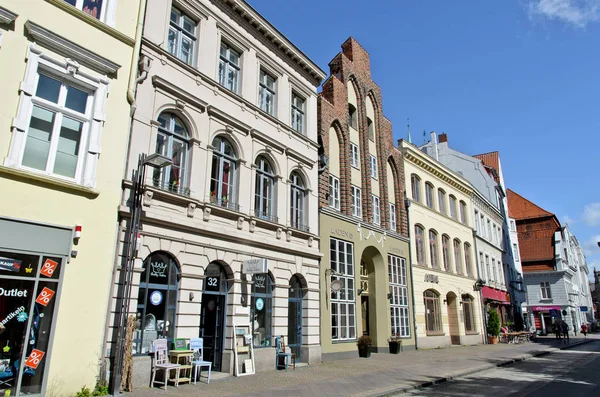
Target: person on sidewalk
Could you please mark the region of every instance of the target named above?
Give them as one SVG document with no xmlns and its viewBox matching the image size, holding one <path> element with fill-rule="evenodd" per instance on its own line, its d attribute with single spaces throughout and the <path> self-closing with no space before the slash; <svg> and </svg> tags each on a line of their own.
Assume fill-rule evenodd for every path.
<svg viewBox="0 0 600 397">
<path fill-rule="evenodd" d="M 581 333 L 583 333 L 585 338 L 587 338 L 587 324 L 585 323 L 584 322 L 581 326 Z"/>
<path fill-rule="evenodd" d="M 569 335 L 568 324 L 565 322 L 567 321 L 562 320 L 560 324 L 561 330 L 564 337 L 563 339 L 565 344 L 569 343 Z"/>
<path fill-rule="evenodd" d="M 561 340 L 561 328 L 558 323 L 558 320 L 556 319 L 553 324 L 553 330 L 555 334 L 556 340 Z"/>
</svg>

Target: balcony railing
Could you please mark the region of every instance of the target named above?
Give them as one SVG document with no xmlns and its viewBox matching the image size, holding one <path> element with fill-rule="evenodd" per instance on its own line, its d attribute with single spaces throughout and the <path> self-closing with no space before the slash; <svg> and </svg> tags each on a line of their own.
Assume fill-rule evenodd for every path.
<svg viewBox="0 0 600 397">
<path fill-rule="evenodd" d="M 300 222 L 291 222 L 291 228 L 293 228 L 308 233 L 310 230 L 309 226 L 304 224 Z"/>
<path fill-rule="evenodd" d="M 279 222 L 278 217 L 268 212 L 260 211 L 254 211 L 254 216 L 260 219 L 270 222 L 274 223 L 278 223 Z"/>
<path fill-rule="evenodd" d="M 177 182 L 167 183 L 153 178 L 152 185 L 161 190 L 180 195 L 186 196 L 190 197 L 190 188 Z"/>
<path fill-rule="evenodd" d="M 239 212 L 240 208 L 239 204 L 229 199 L 225 198 L 218 198 L 214 196 L 211 196 L 210 201 L 211 204 L 226 208 L 233 211 Z"/>
</svg>

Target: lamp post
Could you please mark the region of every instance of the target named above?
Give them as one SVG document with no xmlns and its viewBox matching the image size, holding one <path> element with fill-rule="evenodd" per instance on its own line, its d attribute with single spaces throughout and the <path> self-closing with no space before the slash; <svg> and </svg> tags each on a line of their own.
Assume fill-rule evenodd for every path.
<svg viewBox="0 0 600 397">
<path fill-rule="evenodd" d="M 117 330 L 117 344 L 116 351 L 112 373 L 112 395 L 116 396 L 120 394 L 121 381 L 123 370 L 123 363 L 125 351 L 125 344 L 127 321 L 131 297 L 131 292 L 134 264 L 135 259 L 137 255 L 137 246 L 136 242 L 139 232 L 142 203 L 141 204 L 146 175 L 146 165 L 156 169 L 160 169 L 173 164 L 172 160 L 158 153 L 155 153 L 150 155 L 140 154 L 137 169 L 133 172 L 130 204 L 131 214 L 131 219 L 126 241 L 126 251 L 125 266 L 122 273 L 122 277 L 123 283 L 121 301 L 118 308 L 115 326 Z"/>
</svg>

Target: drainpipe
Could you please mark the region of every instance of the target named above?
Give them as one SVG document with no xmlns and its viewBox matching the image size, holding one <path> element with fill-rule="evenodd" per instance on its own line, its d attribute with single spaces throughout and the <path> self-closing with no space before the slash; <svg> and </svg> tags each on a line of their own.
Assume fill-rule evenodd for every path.
<svg viewBox="0 0 600 397">
<path fill-rule="evenodd" d="M 419 349 L 418 348 L 417 326 L 416 317 L 416 307 L 414 289 L 413 270 L 411 256 L 411 251 L 410 247 L 411 243 L 410 222 L 409 208 L 411 204 L 409 199 L 405 198 L 404 201 L 407 219 L 408 228 L 409 247 L 408 256 L 408 260 L 410 272 L 411 287 L 412 305 L 413 319 L 413 323 L 415 346 L 415 350 Z"/>
<path fill-rule="evenodd" d="M 486 311 L 481 290 L 479 290 L 481 310 L 482 310 L 482 316 L 484 327 L 482 331 L 483 337 L 483 343 L 488 344 L 489 342 L 487 336 L 487 311 Z M 477 267 L 478 279 L 482 279 L 479 271 L 480 267 L 483 267 L 483 264 L 479 263 L 480 256 L 478 254 L 479 252 L 477 246 L 477 234 L 475 229 L 472 229 L 472 232 L 474 241 L 475 255 L 476 259 L 479 264 Z"/>
</svg>

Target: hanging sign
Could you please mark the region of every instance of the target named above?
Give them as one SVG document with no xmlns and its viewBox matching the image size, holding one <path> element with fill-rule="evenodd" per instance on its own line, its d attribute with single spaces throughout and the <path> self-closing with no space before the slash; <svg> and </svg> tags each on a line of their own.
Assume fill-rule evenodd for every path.
<svg viewBox="0 0 600 397">
<path fill-rule="evenodd" d="M 44 287 L 42 291 L 40 293 L 36 300 L 36 303 L 38 303 L 44 306 L 48 306 L 47 305 L 55 294 L 55 291 L 52 290 L 46 287 Z"/>
<path fill-rule="evenodd" d="M 559 310 L 551 309 L 549 311 L 550 316 L 556 318 L 560 317 L 559 316 Z"/>
<path fill-rule="evenodd" d="M 14 272 L 19 272 L 21 267 L 22 261 L 14 259 L 7 258 L 5 257 L 0 257 L 0 270 L 4 270 Z"/>
<path fill-rule="evenodd" d="M 44 357 L 45 353 L 37 349 L 33 349 L 31 353 L 25 363 L 25 366 L 30 368 L 37 369 L 38 366 L 43 357 Z"/>
<path fill-rule="evenodd" d="M 331 287 L 330 287 L 332 292 L 338 292 L 342 289 L 343 285 L 342 281 L 340 280 L 335 280 L 331 282 Z M 364 291 L 364 288 L 363 289 Z"/>
<path fill-rule="evenodd" d="M 250 259 L 242 261 L 242 270 L 243 274 L 260 274 L 268 272 L 268 266 L 267 259 L 263 258 L 258 258 L 254 259 Z"/>
<path fill-rule="evenodd" d="M 153 291 L 150 296 L 150 301 L 153 305 L 157 306 L 158 305 L 162 302 L 163 298 L 163 296 L 161 292 L 159 291 Z"/>
<path fill-rule="evenodd" d="M 41 274 L 47 277 L 52 277 L 53 274 L 55 270 L 58 265 L 58 263 L 50 259 L 47 259 L 44 263 L 41 272 Z"/>
<path fill-rule="evenodd" d="M 255 304 L 257 310 L 260 311 L 264 308 L 264 300 L 261 298 L 257 298 Z"/>
</svg>

